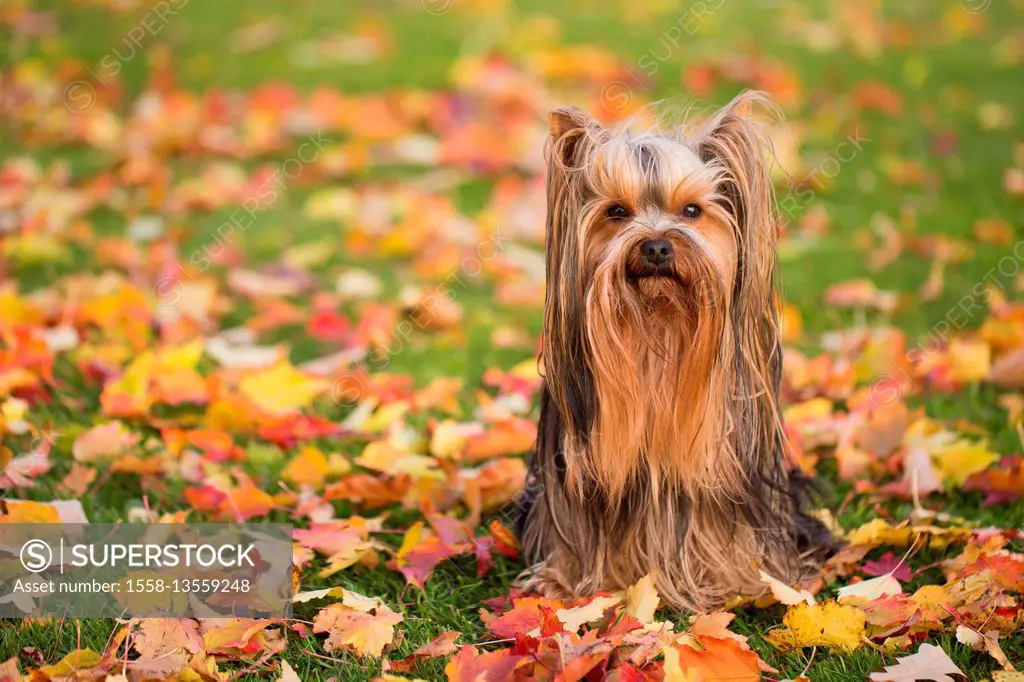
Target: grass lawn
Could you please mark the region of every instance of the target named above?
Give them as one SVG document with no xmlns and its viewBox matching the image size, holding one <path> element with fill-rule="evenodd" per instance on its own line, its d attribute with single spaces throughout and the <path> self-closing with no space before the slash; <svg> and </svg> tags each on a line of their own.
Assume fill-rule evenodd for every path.
<svg viewBox="0 0 1024 682">
<path fill-rule="evenodd" d="M 778 192 L 790 223 L 780 251 L 784 295 L 803 323 L 788 343 L 809 355 L 831 347 L 830 330 L 889 325 L 905 332 L 909 345 L 979 328 L 989 316 L 977 293 L 979 282 L 993 283 L 1013 301 L 1018 295 L 1024 192 L 1007 187 L 1007 169 L 1024 166 L 1023 4 L 914 0 L 898 3 L 707 1 L 688 8 L 661 0 L 517 0 L 404 0 L 364 1 L 177 0 L 174 14 L 153 19 L 149 0 L 115 13 L 98 0 L 14 0 L 8 16 L 23 4 L 36 13 L 31 32 L 0 24 L 0 68 L 87 87 L 58 95 L 73 109 L 95 95 L 119 117 L 127 117 L 149 81 L 193 92 L 246 90 L 277 82 L 307 94 L 325 86 L 358 97 L 338 104 L 339 130 L 327 130 L 326 150 L 341 151 L 341 167 L 304 169 L 243 233 L 225 241 L 238 260 L 217 262 L 199 273 L 222 284 L 223 300 L 210 314 L 214 327 L 191 331 L 208 336 L 268 314 L 266 302 L 226 284 L 235 265 L 257 270 L 314 243 L 310 283 L 286 298 L 307 316 L 318 291 L 334 291 L 338 276 L 357 267 L 373 274 L 382 291 L 373 297 L 394 313 L 411 285 L 430 291 L 451 270 L 450 253 L 414 233 L 461 215 L 479 227 L 495 220 L 493 196 L 502 183 L 533 180 L 537 168 L 522 162 L 521 97 L 543 109 L 573 101 L 606 119 L 652 100 L 702 108 L 723 104 L 744 87 L 760 87 L 775 95 L 788 119 L 779 152 L 792 178 L 779 177 Z M 142 244 L 130 255 L 119 254 L 140 216 L 164 216 L 164 233 L 183 261 L 217 250 L 238 200 L 162 214 L 143 183 L 131 184 L 122 137 L 63 140 L 41 112 L 12 116 L 0 113 L 0 168 L 20 157 L 36 159 L 45 175 L 64 162 L 75 188 L 106 172 L 124 192 L 56 227 L 58 255 L 13 244 L 0 207 L 0 304 L 9 287 L 22 295 L 52 287 L 66 303 L 79 285 L 60 278 L 113 271 L 150 283 L 158 259 L 157 246 Z M 468 274 L 453 291 L 462 319 L 404 335 L 385 329 L 387 352 L 364 361 L 374 374 L 408 378 L 417 390 L 446 377 L 463 381 L 455 420 L 474 420 L 486 371 L 511 369 L 534 356 L 541 322 L 537 282 L 522 276 L 543 248 L 525 232 L 514 235 L 515 265 L 485 263 L 483 275 Z M 146 504 L 159 515 L 190 508 L 183 491 L 193 484 L 174 474 L 155 480 L 97 465 L 99 476 L 83 495 L 71 495 L 61 483 L 73 468 L 72 445 L 85 430 L 111 417 L 99 400 L 103 383 L 85 375 L 80 351 L 58 353 L 48 397 L 27 409 L 28 433 L 0 432 L 10 453 L 22 452 L 44 426 L 56 433 L 49 471 L 5 496 L 42 501 L 79 497 L 91 523 L 120 521 Z M 421 591 L 394 569 L 354 566 L 325 579 L 304 570 L 302 590 L 338 585 L 377 598 L 405 614 L 393 661 L 448 630 L 464 633 L 460 643 L 484 643 L 489 638 L 478 614 L 483 601 L 507 593 L 523 564 L 498 555 L 494 569 L 478 579 L 471 555 L 443 562 Z M 474 122 L 460 119 L 458 94 L 469 80 L 474 93 L 506 88 L 483 120 L 494 127 L 445 150 L 477 164 L 377 154 L 351 131 L 385 124 L 391 106 L 449 132 Z M 894 658 L 866 646 L 850 654 L 823 651 L 780 654 L 763 639 L 786 609 L 741 609 L 732 627 L 786 680 L 803 672 L 817 682 L 862 679 Z M 971 381 L 951 392 L 922 384 L 907 399 L 936 420 L 977 425 L 996 454 L 1018 454 L 1022 445 L 994 386 Z M 49 665 L 77 647 L 102 651 L 117 624 L 108 620 L 32 622 L 0 621 L 0 662 L 18 656 L 23 668 L 39 666 L 23 648 L 34 647 Z M 369 680 L 380 675 L 380 660 L 324 650 L 322 637 L 291 632 L 282 655 L 303 680 Z M 827 447 L 816 467 L 840 526 L 851 530 L 877 517 L 906 519 L 911 502 L 863 494 L 841 477 Z M 953 489 L 925 500 L 925 507 L 987 526 L 1024 529 L 1024 500 L 983 506 L 984 494 Z M 160 148 L 152 156 L 175 184 L 195 177 L 214 196 L 231 191 L 214 152 Z M 293 121 L 294 135 L 260 150 L 254 140 L 276 126 L 253 115 L 244 130 L 256 153 L 231 161 L 247 173 L 286 168 L 313 132 Z M 304 318 L 262 329 L 259 343 L 286 343 L 295 366 L 339 350 L 339 343 L 310 333 Z M 386 211 L 404 212 L 407 234 L 387 240 L 371 229 L 381 208 L 360 199 L 361 213 L 313 210 L 341 191 L 380 188 Z M 830 285 L 862 278 L 897 296 L 886 311 L 824 304 Z M 272 495 L 297 446 L 236 464 Z M 973 680 L 985 679 L 998 665 L 946 634 L 932 637 Z M 99 329 L 80 345 L 121 345 L 107 357 L 119 369 L 142 349 Z M 396 508 L 377 540 L 396 549 L 417 513 Z M 489 79 L 474 80 L 472 67 L 488 52 L 513 65 Z M 404 421 L 421 436 L 447 416 L 435 410 L 413 410 Z M 366 439 L 315 440 L 324 451 L 359 456 Z M 325 395 L 306 412 L 338 420 L 352 411 Z M 185 409 L 160 406 L 152 413 L 197 429 L 204 424 Z M 1006 223 L 1009 239 L 978 238 L 978 221 Z M 1000 643 L 1012 663 L 1024 664 L 1020 630 Z M 962 547 L 917 553 L 915 568 L 955 556 Z M 266 452 L 266 442 L 248 431 L 234 441 L 247 452 Z M 442 680 L 445 660 L 420 663 L 415 676 Z M 160 439 L 154 420 L 124 418 L 135 432 Z M 354 327 L 367 308 L 344 300 L 341 310 Z M 338 518 L 367 511 L 347 500 L 335 500 Z M 291 521 L 290 509 L 278 508 L 258 520 Z M 531 285 L 523 305 L 506 279 Z M 239 679 L 278 679 L 266 668 L 244 673 Z M 302 603 L 295 617 L 312 621 L 318 607 Z M 155 348 L 152 316 L 139 332 Z M 903 590 L 940 579 L 926 571 Z M 143 304 L 151 317 L 163 304 L 151 295 Z M 51 194 L 52 215 L 61 216 L 63 196 Z M 156 127 L 188 124 L 166 113 Z M 501 149 L 505 116 L 513 151 Z M 150 25 L 134 45 L 129 38 L 145 20 Z M 524 213 L 543 221 L 543 212 L 525 202 Z M 354 105 L 386 93 L 385 104 Z M 510 73 L 523 78 L 511 87 L 500 79 Z M 129 328 L 131 323 L 111 313 L 112 324 Z M 684 629 L 687 618 L 666 614 Z M 882 479 L 877 467 L 864 480 Z"/>
</svg>

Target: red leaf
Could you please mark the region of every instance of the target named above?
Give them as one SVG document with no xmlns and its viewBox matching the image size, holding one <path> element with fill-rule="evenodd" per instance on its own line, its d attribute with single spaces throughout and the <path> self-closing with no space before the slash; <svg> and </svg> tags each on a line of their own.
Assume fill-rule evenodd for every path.
<svg viewBox="0 0 1024 682">
<path fill-rule="evenodd" d="M 900 558 L 895 556 L 890 552 L 888 552 L 877 560 L 872 560 L 866 561 L 862 567 L 862 571 L 867 575 L 875 577 L 884 575 L 890 573 L 898 580 L 902 582 L 909 581 L 912 577 L 912 572 L 906 563 L 900 563 Z"/>
<path fill-rule="evenodd" d="M 511 638 L 518 633 L 527 633 L 540 629 L 544 635 L 563 631 L 563 625 L 554 613 L 565 606 L 561 601 L 538 597 L 526 597 L 515 600 L 512 608 L 488 623 L 488 630 L 497 637 L 501 639 Z"/>
</svg>

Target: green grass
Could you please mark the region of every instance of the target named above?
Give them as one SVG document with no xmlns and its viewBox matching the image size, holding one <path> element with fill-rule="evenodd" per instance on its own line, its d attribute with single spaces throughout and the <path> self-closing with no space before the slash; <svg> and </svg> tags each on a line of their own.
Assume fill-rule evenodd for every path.
<svg viewBox="0 0 1024 682">
<path fill-rule="evenodd" d="M 1024 88 L 1019 64 L 1000 65 L 996 46 L 1018 34 L 1022 14 L 1008 3 L 995 3 L 983 16 L 988 34 L 954 39 L 941 26 L 959 20 L 956 1 L 930 0 L 884 3 L 884 26 L 905 28 L 913 40 L 907 47 L 888 46 L 877 54 L 862 54 L 848 44 L 823 53 L 811 49 L 785 18 L 806 12 L 850 40 L 869 32 L 837 18 L 838 2 L 777 3 L 730 0 L 662 62 L 649 83 L 631 82 L 638 96 L 669 100 L 683 96 L 680 69 L 702 60 L 758 52 L 795 70 L 803 94 L 786 115 L 804 130 L 802 154 L 812 165 L 833 155 L 846 136 L 858 130 L 868 141 L 813 198 L 830 211 L 831 231 L 805 248 L 783 247 L 782 273 L 786 298 L 800 309 L 809 333 L 850 326 L 857 318 L 821 306 L 822 292 L 830 283 L 870 276 L 879 287 L 909 294 L 889 320 L 914 338 L 928 333 L 1013 250 L 973 240 L 972 225 L 979 218 L 1002 217 L 1020 234 L 1024 203 L 1003 191 L 1002 176 L 1023 136 Z M 522 0 L 489 14 L 460 2 L 449 14 L 432 15 L 418 2 L 371 2 L 191 0 L 137 56 L 123 64 L 126 92 L 138 94 L 145 82 L 154 43 L 170 45 L 179 82 L 190 88 L 246 88 L 270 81 L 289 82 L 309 91 L 321 83 L 353 91 L 448 89 L 455 58 L 489 47 L 513 49 L 538 38 L 529 27 L 540 16 L 551 16 L 560 28 L 559 42 L 601 44 L 639 73 L 638 61 L 653 50 L 665 55 L 664 34 L 686 11 L 660 1 L 647 18 L 628 20 L 639 3 L 574 0 L 557 4 Z M 407 587 L 397 571 L 353 568 L 307 588 L 338 584 L 404 609 L 403 641 L 391 658 L 407 654 L 445 629 L 465 632 L 464 642 L 483 642 L 485 632 L 477 616 L 482 600 L 506 592 L 522 565 L 499 557 L 495 570 L 478 580 L 468 558 L 444 565 L 422 592 Z M 497 323 L 512 321 L 537 334 L 540 314 L 495 306 L 491 286 L 476 279 L 457 295 L 467 314 L 461 338 L 418 334 L 392 359 L 386 371 L 411 374 L 419 387 L 435 376 L 462 377 L 471 391 L 488 367 L 509 367 L 530 356 L 531 349 L 495 349 L 489 337 Z M 0 33 L 0 67 L 32 58 L 47 66 L 72 57 L 95 68 L 115 47 L 124 53 L 123 37 L 142 13 L 111 14 L 64 0 L 33 3 L 60 16 L 58 36 L 20 41 Z M 928 277 L 929 261 L 906 250 L 892 265 L 872 273 L 861 244 L 876 213 L 897 217 L 914 214 L 917 236 L 942 235 L 972 243 L 974 256 L 948 267 L 944 289 L 936 299 L 922 303 L 915 293 Z M 32 411 L 34 422 L 51 421 L 61 433 L 54 455 L 55 467 L 28 496 L 43 501 L 61 496 L 54 486 L 70 469 L 70 442 L 99 412 L 98 395 L 70 366 L 59 365 L 70 399 Z M 109 620 L 61 623 L 0 623 L 0 661 L 22 654 L 24 647 L 36 647 L 50 664 L 78 646 L 102 650 L 114 626 Z M 301 209 L 313 188 L 297 188 L 264 215 L 242 243 L 257 262 L 270 262 L 286 246 L 338 235 L 337 225 L 312 221 Z M 293 56 L 304 42 L 348 29 L 370 18 L 393 30 L 390 55 L 364 65 L 324 64 L 296 67 Z M 1021 446 L 990 388 L 915 399 L 935 418 L 965 419 L 986 427 L 997 452 L 1015 452 Z M 160 512 L 181 507 L 180 486 L 172 482 L 162 497 L 142 488 L 137 477 L 116 476 L 82 500 L 92 522 L 117 521 L 145 499 Z M 291 634 L 284 655 L 303 679 L 371 679 L 380 671 L 378 662 L 340 654 L 338 664 L 304 652 L 323 653 L 320 643 Z M 741 611 L 735 626 L 785 678 L 799 674 L 808 663 L 802 655 L 780 655 L 762 642 L 765 631 L 779 622 L 781 611 Z M 835 682 L 862 678 L 892 659 L 866 648 L 851 655 L 817 653 L 809 671 L 815 681 Z M 7 122 L 0 119 L 0 156 L 29 154 L 45 162 L 67 158 L 77 176 L 103 168 L 109 160 L 89 149 L 21 147 Z M 978 493 L 942 497 L 942 510 L 990 525 L 1024 528 L 1024 504 L 983 508 Z M 849 100 L 856 85 L 870 80 L 885 83 L 904 99 L 901 114 L 854 116 Z M 229 38 L 238 26 L 271 18 L 281 23 L 284 38 L 264 49 L 240 56 L 232 53 Z M 89 253 L 77 252 L 69 262 L 17 270 L 21 291 L 28 292 L 67 272 L 98 268 Z M 341 266 L 357 262 L 380 273 L 391 296 L 404 280 L 403 262 L 368 262 L 340 253 L 325 266 L 320 282 L 329 287 Z M 189 216 L 184 254 L 209 242 L 229 211 Z M 947 636 L 938 641 L 973 680 L 983 678 L 995 665 Z M 485 204 L 493 183 L 485 177 L 463 181 L 452 193 L 460 209 L 472 215 Z M 919 162 L 931 177 L 921 186 L 898 186 L 883 170 L 900 159 Z M 1017 117 L 1009 130 L 983 130 L 977 110 L 983 102 L 999 102 Z M 325 346 L 285 330 L 275 339 L 291 341 L 295 363 L 324 354 Z M 872 506 L 858 498 L 839 520 L 851 528 L 875 516 Z M 91 217 L 100 233 L 121 234 L 126 218 L 104 210 Z M 849 490 L 824 463 L 823 478 L 836 505 Z M 740 86 L 722 82 L 700 105 L 723 104 Z M 933 150 L 939 132 L 955 132 L 956 150 L 944 155 Z M 441 660 L 423 664 L 417 676 L 436 680 L 444 675 Z M 414 178 L 421 169 L 373 170 L 374 177 Z M 1024 643 L 1003 642 L 1010 660 L 1024 661 Z M 179 158 L 174 171 L 195 174 L 202 162 Z M 355 187 L 367 177 L 356 175 L 330 184 Z M 245 319 L 248 309 L 230 313 L 224 327 Z M 896 503 L 887 506 L 897 519 L 909 509 Z M 964 324 L 976 328 L 984 317 L 974 313 Z M 361 443 L 341 443 L 345 452 L 358 453 Z M 295 616 L 309 620 L 315 610 L 301 607 Z M 999 283 L 1012 292 L 1014 277 L 1000 277 Z M 272 679 L 268 674 L 252 674 L 242 679 Z M 272 467 L 257 473 L 272 478 Z"/>
</svg>

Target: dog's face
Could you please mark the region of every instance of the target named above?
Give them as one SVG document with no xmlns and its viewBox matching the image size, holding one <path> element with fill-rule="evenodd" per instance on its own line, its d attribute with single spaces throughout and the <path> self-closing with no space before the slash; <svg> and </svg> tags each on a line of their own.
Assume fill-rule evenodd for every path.
<svg viewBox="0 0 1024 682">
<path fill-rule="evenodd" d="M 735 278 L 737 258 L 736 222 L 727 207 L 728 199 L 720 193 L 722 168 L 719 164 L 704 162 L 688 144 L 671 136 L 612 131 L 594 148 L 582 167 L 581 179 L 588 197 L 577 224 L 583 260 L 582 273 L 588 292 L 598 288 L 614 299 L 615 308 L 624 314 L 635 313 L 634 323 L 642 323 L 651 316 L 682 314 L 725 302 L 726 284 Z"/>
</svg>

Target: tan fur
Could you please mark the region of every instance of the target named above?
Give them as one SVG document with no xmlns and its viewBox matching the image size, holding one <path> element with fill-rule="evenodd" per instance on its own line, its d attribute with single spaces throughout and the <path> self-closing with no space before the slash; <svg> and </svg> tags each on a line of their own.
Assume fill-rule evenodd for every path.
<svg viewBox="0 0 1024 682">
<path fill-rule="evenodd" d="M 661 596 L 674 607 L 700 610 L 717 607 L 735 594 L 761 592 L 757 566 L 789 581 L 814 564 L 797 557 L 792 502 L 787 493 L 777 388 L 779 353 L 777 320 L 773 302 L 778 224 L 768 170 L 770 150 L 764 137 L 746 115 L 751 105 L 764 102 L 758 95 L 740 96 L 700 129 L 656 134 L 604 128 L 573 108 L 552 113 L 548 179 L 547 290 L 544 349 L 546 389 L 553 407 L 541 429 L 558 443 L 540 442 L 530 470 L 540 494 L 525 523 L 524 546 L 533 563 L 524 584 L 550 594 L 579 595 L 625 587 L 653 570 Z M 666 239 L 673 245 L 672 277 L 636 277 L 640 244 L 649 239 Z M 691 202 L 704 209 L 697 220 L 680 219 L 680 210 Z M 615 203 L 629 209 L 629 220 L 609 219 L 608 208 Z"/>
</svg>

